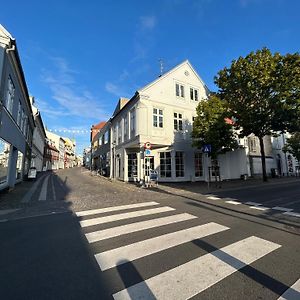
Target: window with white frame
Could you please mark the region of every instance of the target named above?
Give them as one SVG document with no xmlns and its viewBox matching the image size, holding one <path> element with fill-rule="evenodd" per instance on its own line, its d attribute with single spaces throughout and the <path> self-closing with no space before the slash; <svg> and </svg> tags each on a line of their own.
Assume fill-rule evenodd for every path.
<svg viewBox="0 0 300 300">
<path fill-rule="evenodd" d="M 118 144 L 122 143 L 122 120 L 120 120 L 118 124 Z"/>
<path fill-rule="evenodd" d="M 153 126 L 156 127 L 163 128 L 163 111 L 162 109 L 154 108 L 153 109 Z"/>
<path fill-rule="evenodd" d="M 203 176 L 203 168 L 202 153 L 198 152 L 196 152 L 194 157 L 195 171 L 195 177 L 199 177 Z"/>
<path fill-rule="evenodd" d="M 171 160 L 171 152 L 161 152 L 160 155 L 160 176 L 161 178 L 165 178 L 172 177 Z"/>
<path fill-rule="evenodd" d="M 108 142 L 109 133 L 108 130 L 107 130 L 104 135 L 104 143 L 107 144 Z"/>
<path fill-rule="evenodd" d="M 17 120 L 17 124 L 20 128 L 21 125 L 22 111 L 21 101 L 19 99 L 18 108 Z"/>
<path fill-rule="evenodd" d="M 184 85 L 177 83 L 175 84 L 175 88 L 176 96 L 179 97 L 183 98 L 185 97 L 184 92 Z"/>
<path fill-rule="evenodd" d="M 116 145 L 117 139 L 117 125 L 115 125 L 113 131 L 113 141 Z"/>
<path fill-rule="evenodd" d="M 127 141 L 128 137 L 128 115 L 126 114 L 124 118 L 124 141 Z"/>
<path fill-rule="evenodd" d="M 196 101 L 200 100 L 199 99 L 199 93 L 198 89 L 192 88 L 191 86 L 190 91 L 190 99 Z"/>
<path fill-rule="evenodd" d="M 176 177 L 184 177 L 184 156 L 183 152 L 177 151 L 175 154 L 175 161 Z"/>
<path fill-rule="evenodd" d="M 12 80 L 10 76 L 8 77 L 7 88 L 6 99 L 6 103 L 5 105 L 8 111 L 12 114 L 13 108 L 13 104 L 15 89 L 15 87 Z"/>
<path fill-rule="evenodd" d="M 136 129 L 136 111 L 134 107 L 130 112 L 130 138 L 135 137 L 136 131 L 135 133 Z"/>
<path fill-rule="evenodd" d="M 178 131 L 182 131 L 183 129 L 183 125 L 182 114 L 180 113 L 174 112 L 174 130 Z"/>
<path fill-rule="evenodd" d="M 28 116 L 25 115 L 24 117 L 24 121 L 22 131 L 25 137 L 26 137 L 28 124 Z"/>
</svg>

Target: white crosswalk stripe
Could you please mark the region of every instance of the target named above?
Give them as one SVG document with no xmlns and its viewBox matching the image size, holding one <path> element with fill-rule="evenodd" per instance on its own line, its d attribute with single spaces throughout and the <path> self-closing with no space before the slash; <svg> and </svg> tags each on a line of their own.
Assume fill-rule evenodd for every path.
<svg viewBox="0 0 300 300">
<path fill-rule="evenodd" d="M 132 212 L 113 215 L 102 217 L 94 218 L 86 220 L 81 221 L 80 223 L 81 227 L 85 227 L 90 226 L 101 224 L 111 222 L 128 219 L 135 218 L 142 216 L 144 216 L 154 214 L 165 212 L 173 211 L 176 209 L 169 207 L 161 207 L 157 208 L 137 211 Z"/>
<path fill-rule="evenodd" d="M 124 263 L 126 261 L 132 261 L 139 258 L 162 251 L 181 244 L 229 229 L 230 228 L 214 223 L 208 223 L 208 224 L 197 226 L 179 231 L 163 235 L 153 238 L 104 252 L 95 255 L 97 261 L 102 271 L 108 269 Z"/>
<path fill-rule="evenodd" d="M 189 220 L 197 218 L 198 217 L 185 213 L 179 214 L 166 217 L 163 217 L 145 221 L 133 223 L 131 224 L 119 226 L 103 230 L 95 231 L 96 232 L 86 233 L 86 237 L 90 244 L 91 243 L 114 237 L 120 236 L 126 234 L 135 232 L 148 229 L 166 225 L 172 224 Z"/>
<path fill-rule="evenodd" d="M 182 265 L 132 286 L 113 295 L 115 300 L 136 299 L 161 299 L 177 299 L 177 300 L 190 298 L 194 296 L 227 277 L 246 265 L 255 261 L 280 247 L 280 245 L 253 236 L 225 247 L 200 257 Z"/>
<path fill-rule="evenodd" d="M 189 222 L 198 218 L 188 213 L 180 213 L 174 214 L 175 209 L 170 207 L 159 207 L 140 210 L 135 209 L 160 204 L 155 202 L 144 202 L 144 203 L 125 205 L 85 211 L 76 213 L 80 217 L 86 217 L 111 212 L 116 213 L 104 216 L 84 219 L 79 224 L 84 227 L 122 220 L 128 220 L 126 225 L 113 226 L 100 230 L 91 231 L 85 234 L 89 244 L 142 231 L 160 228 L 167 225 L 173 226 L 177 223 L 184 222 L 186 228 L 153 237 L 98 253 L 94 254 L 101 270 L 105 271 L 116 267 L 128 263 L 140 259 L 142 264 L 144 258 L 163 251 L 174 251 L 174 247 L 202 238 L 214 235 L 218 236 L 231 228 L 213 222 L 197 225 Z M 251 236 L 192 260 L 130 286 L 125 285 L 125 289 L 117 291 L 113 295 L 114 300 L 137 299 L 163 299 L 188 299 L 202 292 L 223 280 L 240 269 L 260 259 L 281 247 L 281 245 L 255 236 Z M 278 299 L 295 299 L 290 296 L 298 293 L 299 287 L 298 280 L 292 288 L 288 290 Z M 152 219 L 135 222 L 134 218 L 153 215 Z M 120 213 L 116 211 L 133 209 L 134 211 Z M 157 216 L 167 212 L 174 213 L 168 216 Z"/>
<path fill-rule="evenodd" d="M 299 300 L 300 298 L 300 279 L 298 279 L 290 288 L 286 290 L 284 294 L 279 297 L 278 300 Z"/>
<path fill-rule="evenodd" d="M 143 207 L 150 206 L 159 205 L 159 203 L 155 202 L 143 202 L 145 203 L 141 203 L 126 205 L 118 206 L 102 208 L 98 209 L 84 211 L 76 212 L 76 215 L 80 217 L 81 216 L 86 216 L 95 214 L 99 214 L 103 213 L 116 211 L 121 210 L 125 210 L 130 209 Z"/>
</svg>

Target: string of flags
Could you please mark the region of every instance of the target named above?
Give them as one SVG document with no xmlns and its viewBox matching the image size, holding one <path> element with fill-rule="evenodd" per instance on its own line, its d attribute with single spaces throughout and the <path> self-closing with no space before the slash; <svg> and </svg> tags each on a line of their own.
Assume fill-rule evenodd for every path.
<svg viewBox="0 0 300 300">
<path fill-rule="evenodd" d="M 62 129 L 47 129 L 51 132 L 67 133 L 74 134 L 87 134 L 92 132 L 96 133 L 101 131 L 98 129 L 81 130 L 76 130 Z"/>
</svg>

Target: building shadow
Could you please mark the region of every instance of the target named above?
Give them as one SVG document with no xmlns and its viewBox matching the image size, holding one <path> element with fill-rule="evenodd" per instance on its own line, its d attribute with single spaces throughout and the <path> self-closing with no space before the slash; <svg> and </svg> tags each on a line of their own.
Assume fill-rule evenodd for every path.
<svg viewBox="0 0 300 300">
<path fill-rule="evenodd" d="M 149 287 L 147 285 L 144 279 L 131 261 L 126 260 L 122 260 L 117 263 L 118 264 L 116 268 L 123 282 L 129 296 L 132 300 L 136 299 L 140 299 L 141 293 L 140 295 L 140 291 L 143 291 L 142 298 L 143 299 L 151 300 L 155 300 L 156 298 Z M 137 289 L 133 289 L 129 287 L 136 285 L 134 284 L 139 284 L 139 288 Z M 138 293 L 136 292 L 134 291 L 138 291 Z"/>
<path fill-rule="evenodd" d="M 235 269 L 239 272 L 273 292 L 279 296 L 283 294 L 286 290 L 290 288 L 290 293 L 291 299 L 300 299 L 300 293 L 281 282 L 247 264 L 210 244 L 202 240 L 199 239 L 192 241 L 193 244 L 202 249 L 211 255 L 222 261 Z"/>
</svg>

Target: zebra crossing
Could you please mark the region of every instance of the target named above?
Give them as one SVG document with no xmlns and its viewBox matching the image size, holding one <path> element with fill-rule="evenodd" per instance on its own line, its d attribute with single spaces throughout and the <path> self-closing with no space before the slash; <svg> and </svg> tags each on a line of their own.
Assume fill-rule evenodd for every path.
<svg viewBox="0 0 300 300">
<path fill-rule="evenodd" d="M 213 222 L 198 225 L 194 223 L 188 225 L 192 220 L 201 221 L 198 217 L 188 213 L 177 212 L 174 208 L 167 206 L 161 206 L 156 202 L 145 202 L 136 204 L 123 205 L 77 212 L 81 227 L 88 230 L 85 234 L 87 240 L 91 245 L 112 238 L 119 238 L 126 235 L 147 230 L 153 230 L 157 231 L 165 226 L 172 226 L 183 223 L 189 227 L 177 230 L 121 246 L 94 254 L 96 260 L 102 273 L 130 262 L 134 262 L 164 251 L 174 251 L 175 247 L 206 237 L 217 237 L 224 232 L 232 230 L 229 227 Z M 188 299 L 201 293 L 244 267 L 253 263 L 279 249 L 282 245 L 254 236 L 250 236 L 220 248 L 160 273 L 117 291 L 112 295 L 115 300 L 132 299 Z M 293 286 L 292 295 L 300 295 L 300 285 Z M 136 220 L 137 217 L 151 216 L 151 220 Z M 114 225 L 121 220 L 127 224 L 121 225 Z M 160 216 L 161 212 L 171 214 L 167 216 Z M 101 229 L 103 223 L 110 227 Z M 294 299 L 292 298 L 280 298 L 284 299 Z"/>
</svg>

